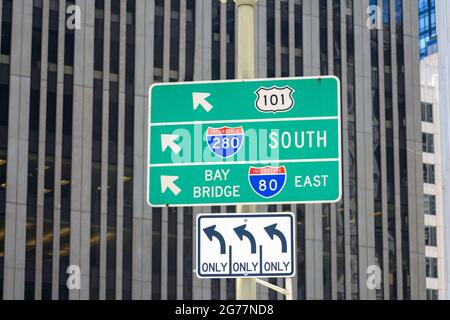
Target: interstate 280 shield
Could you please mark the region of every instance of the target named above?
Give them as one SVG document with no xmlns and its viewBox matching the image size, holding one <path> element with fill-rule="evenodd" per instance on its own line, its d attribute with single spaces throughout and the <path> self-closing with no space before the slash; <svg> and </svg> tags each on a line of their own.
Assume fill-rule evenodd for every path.
<svg viewBox="0 0 450 320">
<path fill-rule="evenodd" d="M 260 168 L 254 167 L 250 167 L 248 175 L 250 185 L 255 192 L 262 197 L 267 198 L 271 198 L 275 196 L 281 192 L 285 185 L 286 181 L 287 172 L 285 166 L 277 167 L 268 166 Z"/>
<path fill-rule="evenodd" d="M 209 149 L 218 156 L 222 158 L 229 158 L 238 153 L 243 144 L 244 140 L 244 131 L 242 127 L 237 127 L 233 128 L 229 127 L 213 128 L 209 127 L 207 131 L 207 136 L 206 136 Z"/>
</svg>

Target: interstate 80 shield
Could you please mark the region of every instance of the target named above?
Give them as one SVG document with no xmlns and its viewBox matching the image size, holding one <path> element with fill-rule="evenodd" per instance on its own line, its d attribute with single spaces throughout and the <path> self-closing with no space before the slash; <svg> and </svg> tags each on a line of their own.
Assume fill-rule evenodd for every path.
<svg viewBox="0 0 450 320">
<path fill-rule="evenodd" d="M 250 185 L 254 191 L 259 195 L 264 198 L 271 198 L 275 196 L 281 192 L 284 187 L 286 183 L 287 172 L 285 166 L 277 167 L 268 166 L 260 168 L 254 167 L 250 167 L 248 175 Z"/>
</svg>

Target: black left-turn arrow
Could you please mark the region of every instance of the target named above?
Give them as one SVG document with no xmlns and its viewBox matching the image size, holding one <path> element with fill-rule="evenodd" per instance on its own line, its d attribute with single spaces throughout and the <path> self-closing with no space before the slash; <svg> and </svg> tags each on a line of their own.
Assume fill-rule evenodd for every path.
<svg viewBox="0 0 450 320">
<path fill-rule="evenodd" d="M 226 251 L 225 241 L 223 237 L 219 232 L 215 230 L 216 226 L 217 225 L 213 225 L 211 226 L 203 229 L 203 230 L 211 242 L 212 241 L 214 236 L 219 242 L 220 244 L 220 253 L 225 255 Z"/>
<path fill-rule="evenodd" d="M 282 248 L 282 252 L 285 253 L 287 252 L 287 243 L 286 239 L 284 235 L 281 231 L 276 228 L 277 226 L 276 222 L 275 224 L 265 227 L 265 229 L 270 238 L 273 240 L 273 239 L 275 235 L 280 239 Z"/>
<path fill-rule="evenodd" d="M 245 224 L 238 227 L 234 228 L 235 233 L 236 233 L 240 240 L 242 241 L 244 236 L 247 237 L 250 242 L 251 246 L 251 252 L 252 254 L 256 254 L 256 242 L 254 237 L 250 232 L 246 230 L 246 226 Z"/>
</svg>

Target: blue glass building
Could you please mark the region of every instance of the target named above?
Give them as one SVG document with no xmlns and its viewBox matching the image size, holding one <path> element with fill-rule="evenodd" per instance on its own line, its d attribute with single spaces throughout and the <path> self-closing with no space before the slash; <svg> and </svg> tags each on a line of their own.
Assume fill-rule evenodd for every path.
<svg viewBox="0 0 450 320">
<path fill-rule="evenodd" d="M 419 0 L 419 37 L 420 55 L 421 59 L 422 59 L 432 54 L 437 52 L 437 46 L 436 19 L 435 4 L 435 0 Z"/>
</svg>

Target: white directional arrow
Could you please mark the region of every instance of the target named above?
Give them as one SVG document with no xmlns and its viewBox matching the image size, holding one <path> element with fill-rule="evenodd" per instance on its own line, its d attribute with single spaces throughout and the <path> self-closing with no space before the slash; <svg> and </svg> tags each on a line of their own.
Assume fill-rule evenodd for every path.
<svg viewBox="0 0 450 320">
<path fill-rule="evenodd" d="M 200 104 L 206 112 L 208 112 L 214 107 L 205 99 L 212 95 L 209 93 L 197 93 L 195 92 L 191 95 L 193 95 L 193 109 L 196 111 Z"/>
<path fill-rule="evenodd" d="M 179 139 L 179 136 L 177 135 L 162 134 L 161 137 L 161 141 L 162 149 L 163 153 L 168 147 L 176 154 L 178 154 L 180 152 L 182 148 L 174 142 Z"/>
<path fill-rule="evenodd" d="M 181 191 L 181 190 L 174 182 L 180 178 L 177 176 L 161 176 L 161 189 L 162 193 L 165 193 L 167 189 L 170 189 L 176 197 Z"/>
</svg>

